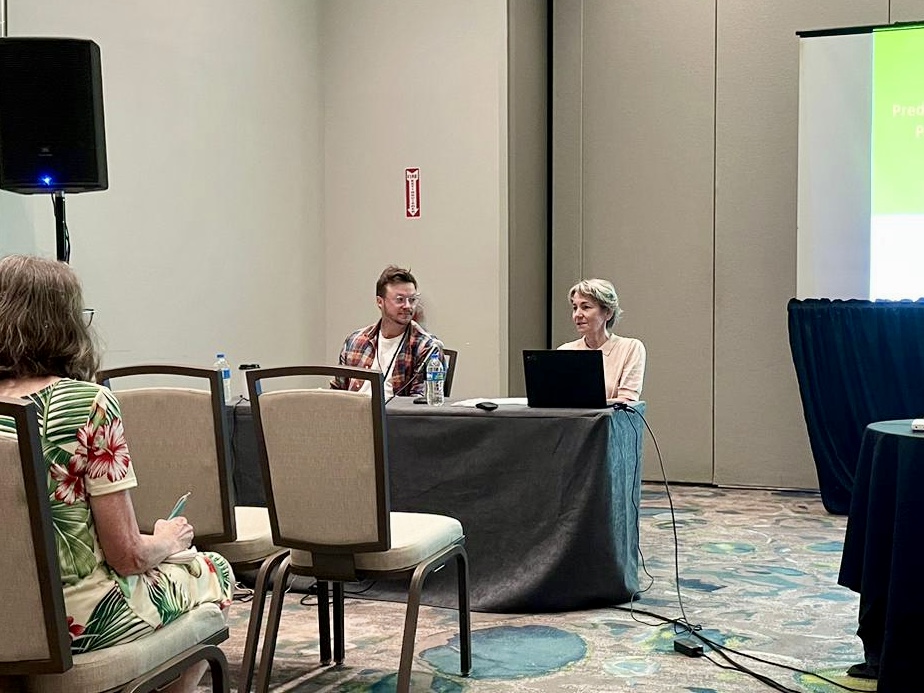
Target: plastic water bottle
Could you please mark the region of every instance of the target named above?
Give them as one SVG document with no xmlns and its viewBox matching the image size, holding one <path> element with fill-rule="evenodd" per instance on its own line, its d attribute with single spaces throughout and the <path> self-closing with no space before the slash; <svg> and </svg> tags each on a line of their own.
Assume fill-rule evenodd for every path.
<svg viewBox="0 0 924 693">
<path fill-rule="evenodd" d="M 444 395 L 443 391 L 445 376 L 445 368 L 438 352 L 435 350 L 427 365 L 426 372 L 426 396 L 427 404 L 433 406 L 441 406 L 444 402 Z"/>
<path fill-rule="evenodd" d="M 222 380 L 225 403 L 231 403 L 231 368 L 230 364 L 225 357 L 225 353 L 217 353 L 216 360 L 213 366 L 214 369 L 220 371 Z"/>
</svg>

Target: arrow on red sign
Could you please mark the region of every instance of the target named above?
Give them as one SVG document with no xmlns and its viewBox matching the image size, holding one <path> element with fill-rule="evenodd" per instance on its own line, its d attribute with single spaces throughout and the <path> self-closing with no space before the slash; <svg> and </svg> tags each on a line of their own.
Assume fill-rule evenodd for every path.
<svg viewBox="0 0 924 693">
<path fill-rule="evenodd" d="M 420 182 L 419 178 L 420 174 L 419 168 L 405 168 L 406 218 L 420 218 Z"/>
</svg>

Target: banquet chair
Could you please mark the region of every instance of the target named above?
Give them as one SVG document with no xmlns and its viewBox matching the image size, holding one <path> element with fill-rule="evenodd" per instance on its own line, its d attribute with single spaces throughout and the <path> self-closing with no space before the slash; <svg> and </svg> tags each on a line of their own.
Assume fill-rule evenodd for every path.
<svg viewBox="0 0 924 693">
<path fill-rule="evenodd" d="M 254 594 L 266 594 L 265 582 L 274 568 L 285 556 L 285 551 L 273 545 L 268 512 L 264 507 L 238 506 L 234 505 L 230 444 L 226 421 L 223 387 L 219 371 L 209 368 L 160 364 L 146 364 L 103 370 L 98 375 L 97 380 L 108 387 L 116 379 L 148 375 L 160 382 L 200 382 L 202 387 L 146 387 L 115 390 L 121 411 L 125 437 L 142 493 L 132 494 L 139 528 L 150 533 L 156 520 L 167 516 L 179 496 L 190 492 L 183 514 L 195 528 L 195 544 L 201 550 L 214 551 L 224 556 L 235 569 L 259 567 Z M 238 689 L 249 690 L 253 674 L 256 648 L 244 650 Z M 258 635 L 265 605 L 263 600 L 253 599 L 248 629 Z"/>
<path fill-rule="evenodd" d="M 410 578 L 397 685 L 397 693 L 406 693 L 409 689 L 421 592 L 426 576 L 453 560 L 457 567 L 461 668 L 463 676 L 471 670 L 471 644 L 467 557 L 461 523 L 451 517 L 419 513 L 390 512 L 386 425 L 382 373 L 359 368 L 324 366 L 302 366 L 247 371 L 247 376 L 262 474 L 268 502 L 274 542 L 292 550 L 275 571 L 273 581 L 281 586 L 290 574 L 314 576 L 322 584 L 334 583 L 333 611 L 334 659 L 338 664 L 344 661 L 344 581 Z M 268 689 L 285 590 L 275 589 L 270 606 L 257 682 L 259 692 Z M 275 389 L 280 379 L 305 376 L 342 377 L 369 381 L 372 394 L 322 389 Z M 327 615 L 326 590 L 319 588 L 319 614 L 322 621 Z"/>
<path fill-rule="evenodd" d="M 177 678 L 190 666 L 205 660 L 211 669 L 213 691 L 229 691 L 227 661 L 218 644 L 228 638 L 228 631 L 218 605 L 203 604 L 160 629 L 133 642 L 78 654 L 71 654 L 72 641 L 67 620 L 47 484 L 47 468 L 43 458 L 35 405 L 20 399 L 0 398 L 0 416 L 14 422 L 16 434 L 0 433 L 0 500 L 5 536 L 4 550 L 0 554 L 0 593 L 4 606 L 0 614 L 0 630 L 5 634 L 0 645 L 0 674 L 7 687 L 39 693 L 99 693 L 113 691 L 137 693 L 157 690 Z"/>
<path fill-rule="evenodd" d="M 451 391 L 453 379 L 456 368 L 458 357 L 458 351 L 450 349 L 443 349 L 443 351 L 447 365 L 447 369 L 444 384 L 444 394 L 447 398 L 451 395 Z"/>
</svg>

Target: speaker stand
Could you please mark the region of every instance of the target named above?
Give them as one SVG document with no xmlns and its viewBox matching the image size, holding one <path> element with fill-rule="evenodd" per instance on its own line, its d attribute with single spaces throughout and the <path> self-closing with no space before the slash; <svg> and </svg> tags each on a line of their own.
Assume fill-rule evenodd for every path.
<svg viewBox="0 0 924 693">
<path fill-rule="evenodd" d="M 53 201 L 56 231 L 56 240 L 57 260 L 62 262 L 69 263 L 70 253 L 70 243 L 65 214 L 65 200 L 63 191 L 55 191 L 53 194 Z"/>
</svg>

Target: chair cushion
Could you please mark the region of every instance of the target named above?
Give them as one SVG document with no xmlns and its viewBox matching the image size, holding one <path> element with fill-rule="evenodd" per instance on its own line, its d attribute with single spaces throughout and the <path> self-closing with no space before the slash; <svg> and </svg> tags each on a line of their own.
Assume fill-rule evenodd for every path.
<svg viewBox="0 0 924 693">
<path fill-rule="evenodd" d="M 29 676 L 27 680 L 27 688 L 30 693 L 73 693 L 83 691 L 107 691 L 118 688 L 157 667 L 171 658 L 193 647 L 226 627 L 224 618 L 218 606 L 209 602 L 198 607 L 163 628 L 132 642 L 74 656 L 72 669 L 60 674 Z"/>
<path fill-rule="evenodd" d="M 418 513 L 390 512 L 391 549 L 387 551 L 360 553 L 355 554 L 356 568 L 360 570 L 377 571 L 395 571 L 410 568 L 458 541 L 464 536 L 461 523 L 456 519 L 441 515 Z M 296 567 L 309 568 L 313 566 L 311 552 L 294 550 L 291 553 L 291 564 Z"/>
<path fill-rule="evenodd" d="M 280 549 L 273 545 L 272 535 L 268 511 L 266 507 L 249 506 L 235 507 L 235 516 L 237 539 L 233 542 L 211 544 L 206 547 L 200 545 L 200 549 L 217 552 L 227 559 L 230 564 L 242 564 L 260 561 Z"/>
</svg>

